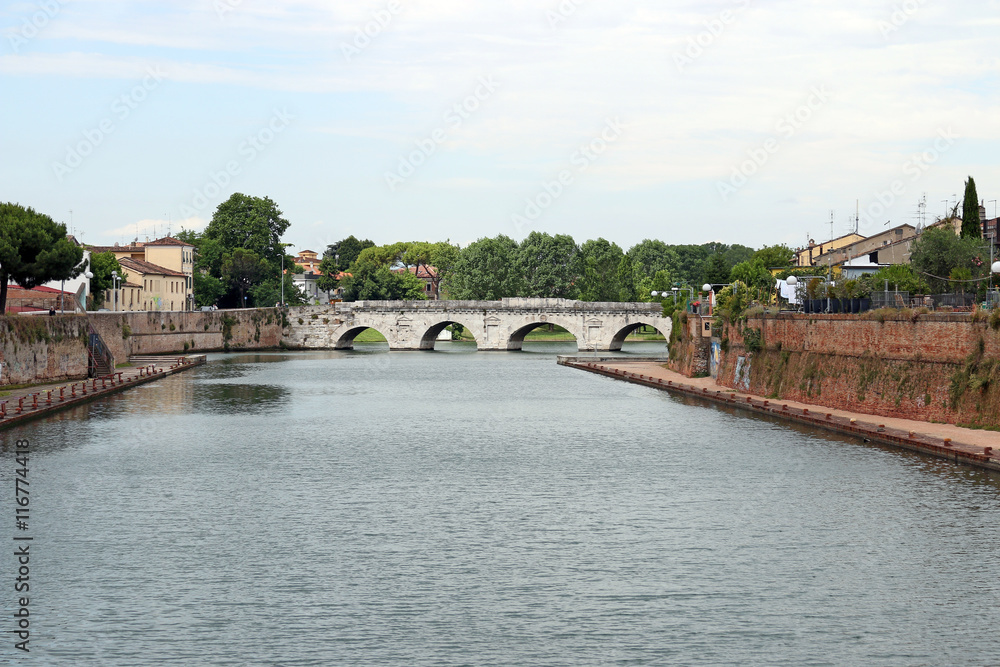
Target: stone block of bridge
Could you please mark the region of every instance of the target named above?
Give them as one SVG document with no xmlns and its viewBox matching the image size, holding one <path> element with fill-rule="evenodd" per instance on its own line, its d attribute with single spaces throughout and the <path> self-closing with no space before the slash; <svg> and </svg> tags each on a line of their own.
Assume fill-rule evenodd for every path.
<svg viewBox="0 0 1000 667">
<path fill-rule="evenodd" d="M 521 350 L 525 335 L 536 328 L 551 324 L 562 327 L 574 335 L 580 351 L 609 351 L 620 350 L 625 337 L 640 326 L 652 326 L 669 340 L 671 320 L 663 317 L 661 306 L 655 303 L 586 302 L 563 299 L 529 298 L 510 298 L 494 301 L 361 301 L 320 306 L 293 307 L 289 313 L 290 328 L 286 330 L 284 342 L 289 348 L 350 349 L 356 336 L 366 328 L 376 329 L 385 337 L 391 350 L 431 350 L 441 331 L 451 324 L 460 324 L 474 336 L 479 350 Z"/>
</svg>

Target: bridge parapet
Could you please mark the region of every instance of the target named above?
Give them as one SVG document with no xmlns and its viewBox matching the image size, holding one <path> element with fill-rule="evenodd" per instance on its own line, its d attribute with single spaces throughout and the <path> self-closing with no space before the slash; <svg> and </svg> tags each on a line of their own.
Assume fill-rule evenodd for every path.
<svg viewBox="0 0 1000 667">
<path fill-rule="evenodd" d="M 643 325 L 652 326 L 669 338 L 671 324 L 669 318 L 662 318 L 661 305 L 654 303 L 586 302 L 564 299 L 530 298 L 509 298 L 496 301 L 364 301 L 339 303 L 328 306 L 310 306 L 290 309 L 291 332 L 286 336 L 286 344 L 293 347 L 345 349 L 352 347 L 354 337 L 367 327 L 377 330 L 388 340 L 390 349 L 432 349 L 438 334 L 449 324 L 462 324 L 476 339 L 480 350 L 520 350 L 525 335 L 535 328 L 549 324 L 563 327 L 575 336 L 580 350 L 619 350 L 627 334 Z"/>
</svg>

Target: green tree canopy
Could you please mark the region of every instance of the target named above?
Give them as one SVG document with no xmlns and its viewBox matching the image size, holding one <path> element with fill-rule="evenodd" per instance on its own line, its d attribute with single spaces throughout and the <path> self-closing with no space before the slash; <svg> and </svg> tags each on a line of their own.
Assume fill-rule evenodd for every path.
<svg viewBox="0 0 1000 667">
<path fill-rule="evenodd" d="M 226 201 L 219 205 L 203 234 L 204 238 L 217 240 L 227 254 L 238 248 L 244 249 L 269 262 L 274 266 L 279 266 L 284 250 L 281 244 L 281 237 L 290 225 L 283 217 L 275 202 L 268 198 L 252 197 L 236 192 Z"/>
<path fill-rule="evenodd" d="M 320 270 L 325 274 L 334 274 L 348 271 L 349 267 L 356 261 L 362 250 L 375 246 L 374 242 L 368 239 L 359 240 L 352 235 L 327 247 L 320 265 Z M 320 285 L 321 289 L 325 289 Z"/>
<path fill-rule="evenodd" d="M 227 255 L 223 263 L 222 276 L 223 281 L 238 292 L 240 307 L 245 307 L 247 291 L 264 280 L 267 276 L 270 268 L 267 262 L 252 251 L 241 248 L 237 248 Z M 259 306 L 265 305 L 265 304 L 253 304 Z"/>
<path fill-rule="evenodd" d="M 716 253 L 710 257 L 705 266 L 704 283 L 709 283 L 715 285 L 721 285 L 728 284 L 730 280 L 731 267 L 729 266 L 723 253 Z"/>
<path fill-rule="evenodd" d="M 623 278 L 630 280 L 632 276 L 627 273 L 628 266 L 623 265 L 624 253 L 618 245 L 601 238 L 585 242 L 580 248 L 581 265 L 579 281 L 579 298 L 584 301 L 619 301 L 623 291 L 630 291 L 631 285 L 623 290 Z"/>
<path fill-rule="evenodd" d="M 53 221 L 51 217 L 14 203 L 1 203 L 0 208 L 0 313 L 6 312 L 7 285 L 10 280 L 25 288 L 30 289 L 49 281 L 69 279 L 80 274 L 85 269 L 82 265 L 83 249 L 75 245 L 67 238 L 65 225 Z"/>
<path fill-rule="evenodd" d="M 387 265 L 369 261 L 355 261 L 351 274 L 343 280 L 345 301 L 372 300 L 426 300 L 424 289 L 425 283 L 407 270 L 394 272 Z"/>
<path fill-rule="evenodd" d="M 755 257 L 754 259 L 742 262 L 733 267 L 731 274 L 731 279 L 745 284 L 756 298 L 763 298 L 775 285 L 776 281 L 760 257 Z"/>
<path fill-rule="evenodd" d="M 504 235 L 500 235 L 494 238 L 482 238 L 462 249 L 454 263 L 449 280 L 448 289 L 450 296 L 455 299 L 470 300 L 496 300 L 501 298 L 519 296 L 523 290 L 521 277 L 516 268 L 518 245 L 513 239 Z"/>
<path fill-rule="evenodd" d="M 882 267 L 878 272 L 862 276 L 860 280 L 865 292 L 882 291 L 886 289 L 904 291 L 913 294 L 925 294 L 929 292 L 929 286 L 927 281 L 913 269 L 911 265 L 900 264 Z"/>
<path fill-rule="evenodd" d="M 951 226 L 926 228 L 911 246 L 911 264 L 916 271 L 924 275 L 932 290 L 939 292 L 947 292 L 951 286 L 948 282 L 954 268 L 968 268 L 973 278 L 985 276 L 989 269 L 989 255 L 980 238 L 970 237 L 960 237 L 955 234 Z"/>
<path fill-rule="evenodd" d="M 752 258 L 761 260 L 767 269 L 788 268 L 795 252 L 783 244 L 771 246 L 765 246 L 755 252 Z"/>
<path fill-rule="evenodd" d="M 980 218 L 979 201 L 975 183 L 973 178 L 970 175 L 965 186 L 965 190 L 963 202 L 963 214 L 961 232 L 962 238 L 967 238 L 982 239 L 982 230 Z"/>
<path fill-rule="evenodd" d="M 519 245 L 515 261 L 516 269 L 523 281 L 522 297 L 571 298 L 575 291 L 574 281 L 576 277 L 578 261 L 579 249 L 570 235 L 552 235 L 533 230 Z"/>
<path fill-rule="evenodd" d="M 90 270 L 93 276 L 90 281 L 90 289 L 93 296 L 93 304 L 94 308 L 100 308 L 104 301 L 105 291 L 113 288 L 112 272 L 117 272 L 119 276 L 124 273 L 119 261 L 112 251 L 100 253 L 91 253 L 90 262 Z"/>
</svg>

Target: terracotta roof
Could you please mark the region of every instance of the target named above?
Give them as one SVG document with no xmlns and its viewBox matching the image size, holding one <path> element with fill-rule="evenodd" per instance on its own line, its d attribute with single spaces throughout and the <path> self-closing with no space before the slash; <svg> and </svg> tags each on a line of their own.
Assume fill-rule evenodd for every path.
<svg viewBox="0 0 1000 667">
<path fill-rule="evenodd" d="M 71 295 L 74 293 L 45 286 L 40 286 L 30 289 L 26 289 L 14 283 L 8 283 L 8 295 L 15 291 L 24 293 L 25 292 L 40 295 L 64 294 Z"/>
<path fill-rule="evenodd" d="M 194 245 L 173 237 L 168 236 L 153 241 L 147 242 L 145 246 L 154 245 L 166 245 L 179 246 L 194 247 Z"/>
<path fill-rule="evenodd" d="M 437 277 L 437 269 L 434 267 L 427 267 L 422 266 L 418 267 L 412 267 L 393 269 L 393 273 L 401 273 L 405 270 L 416 275 L 416 277 L 423 279 L 431 279 Z"/>
<path fill-rule="evenodd" d="M 132 288 L 143 289 L 143 286 L 138 284 L 132 283 L 127 281 L 123 283 L 122 282 L 121 287 L 128 287 Z"/>
<path fill-rule="evenodd" d="M 145 275 L 152 274 L 181 277 L 186 277 L 186 274 L 174 271 L 145 261 L 128 258 L 120 258 L 119 262 L 123 268 L 132 270 Z"/>
</svg>

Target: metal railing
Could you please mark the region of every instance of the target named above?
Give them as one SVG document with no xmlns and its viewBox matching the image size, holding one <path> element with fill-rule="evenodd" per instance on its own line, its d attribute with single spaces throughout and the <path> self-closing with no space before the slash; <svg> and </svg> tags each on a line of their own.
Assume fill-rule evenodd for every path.
<svg viewBox="0 0 1000 667">
<path fill-rule="evenodd" d="M 95 377 L 109 374 L 115 370 L 115 364 L 113 356 L 109 349 L 99 334 L 92 325 L 88 324 L 88 373 L 90 377 Z"/>
</svg>

